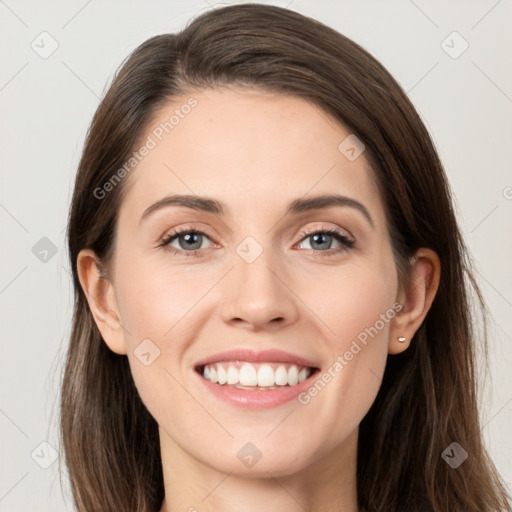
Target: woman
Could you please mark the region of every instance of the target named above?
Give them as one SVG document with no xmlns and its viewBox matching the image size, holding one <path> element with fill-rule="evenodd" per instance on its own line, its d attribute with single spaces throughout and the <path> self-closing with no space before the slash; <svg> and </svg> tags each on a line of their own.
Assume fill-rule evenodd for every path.
<svg viewBox="0 0 512 512">
<path fill-rule="evenodd" d="M 510 510 L 507 491 L 483 445 L 478 417 L 475 374 L 475 333 L 470 319 L 470 284 L 483 304 L 456 221 L 447 180 L 429 134 L 401 87 L 374 58 L 352 41 L 317 21 L 275 6 L 247 4 L 216 9 L 199 16 L 180 33 L 154 36 L 136 49 L 121 68 L 94 116 L 77 174 L 68 227 L 69 250 L 76 296 L 72 331 L 62 391 L 61 434 L 74 497 L 79 511 L 261 511 L 388 511 L 483 512 Z"/>
</svg>

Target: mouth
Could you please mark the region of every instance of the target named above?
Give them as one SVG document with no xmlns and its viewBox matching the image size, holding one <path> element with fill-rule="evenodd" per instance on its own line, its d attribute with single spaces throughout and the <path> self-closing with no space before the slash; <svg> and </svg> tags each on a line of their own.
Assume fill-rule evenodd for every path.
<svg viewBox="0 0 512 512">
<path fill-rule="evenodd" d="M 294 387 L 300 384 L 319 371 L 317 367 L 298 365 L 293 363 L 269 361 L 265 362 L 258 362 L 231 360 L 195 366 L 195 370 L 203 379 L 220 386 L 227 386 L 241 390 L 266 391 Z"/>
<path fill-rule="evenodd" d="M 240 349 L 219 353 L 197 362 L 194 369 L 204 389 L 216 398 L 235 406 L 247 409 L 259 409 L 279 406 L 290 401 L 310 385 L 314 377 L 320 370 L 318 364 L 294 354 L 278 350 L 265 350 L 257 352 L 247 349 Z"/>
</svg>

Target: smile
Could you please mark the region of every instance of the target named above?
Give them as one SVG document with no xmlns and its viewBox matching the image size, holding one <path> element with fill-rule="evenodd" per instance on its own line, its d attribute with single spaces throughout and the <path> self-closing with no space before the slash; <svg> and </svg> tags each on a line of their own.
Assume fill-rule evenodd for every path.
<svg viewBox="0 0 512 512">
<path fill-rule="evenodd" d="M 232 386 L 237 389 L 256 390 L 272 390 L 287 386 L 292 387 L 305 381 L 315 370 L 315 368 L 288 363 L 280 362 L 257 362 L 259 363 L 244 361 L 225 361 L 212 364 L 208 364 L 201 366 L 197 369 L 204 379 L 216 384 Z"/>
<path fill-rule="evenodd" d="M 239 348 L 210 355 L 194 364 L 193 368 L 201 390 L 219 400 L 232 406 L 255 410 L 277 407 L 291 401 L 311 384 L 316 373 L 320 371 L 321 364 L 316 360 L 311 360 L 296 354 L 275 349 L 262 350 L 257 352 L 248 348 Z"/>
</svg>

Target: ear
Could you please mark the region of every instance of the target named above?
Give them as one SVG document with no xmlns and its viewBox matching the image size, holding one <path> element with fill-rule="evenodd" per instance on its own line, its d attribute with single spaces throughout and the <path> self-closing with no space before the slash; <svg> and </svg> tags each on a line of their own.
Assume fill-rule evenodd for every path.
<svg viewBox="0 0 512 512">
<path fill-rule="evenodd" d="M 411 284 L 408 289 L 400 289 L 396 301 L 403 306 L 399 313 L 394 317 L 390 333 L 388 354 L 399 354 L 408 348 L 412 338 L 421 325 L 429 310 L 439 286 L 441 266 L 437 253 L 430 249 L 420 248 L 411 259 L 412 271 Z M 398 342 L 399 337 L 405 338 L 405 342 Z"/>
<path fill-rule="evenodd" d="M 110 280 L 103 275 L 101 264 L 93 251 L 89 249 L 85 249 L 79 252 L 77 259 L 77 270 L 80 282 L 96 324 L 105 342 L 112 351 L 119 354 L 126 354 L 127 350 L 114 287 Z"/>
</svg>

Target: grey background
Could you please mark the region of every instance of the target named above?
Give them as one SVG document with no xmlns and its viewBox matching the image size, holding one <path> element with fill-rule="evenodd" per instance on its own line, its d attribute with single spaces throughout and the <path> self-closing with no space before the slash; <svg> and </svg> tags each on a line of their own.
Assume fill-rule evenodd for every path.
<svg viewBox="0 0 512 512">
<path fill-rule="evenodd" d="M 129 52 L 153 34 L 179 31 L 192 16 L 216 6 L 241 2 L 187 1 L 37 1 L 0 0 L 0 30 L 1 179 L 0 202 L 1 247 L 0 286 L 1 328 L 1 385 L 0 416 L 1 444 L 0 511 L 72 511 L 68 485 L 60 490 L 57 461 L 44 469 L 52 460 L 51 446 L 58 453 L 57 430 L 59 385 L 72 313 L 72 291 L 64 237 L 73 181 L 88 124 L 114 71 Z M 511 0 L 469 1 L 318 1 L 285 0 L 267 3 L 288 7 L 326 23 L 362 45 L 384 64 L 406 90 L 432 134 L 454 190 L 458 218 L 477 266 L 478 278 L 493 316 L 490 334 L 490 379 L 481 392 L 485 443 L 510 488 L 512 480 L 512 378 L 509 365 L 512 360 L 512 244 L 512 175 L 510 171 L 512 136 L 512 61 Z M 51 50 L 51 37 L 59 44 L 55 52 L 44 59 L 30 46 L 39 44 L 39 52 Z M 457 58 L 453 58 L 463 47 L 463 40 L 452 34 L 456 30 L 470 46 Z M 52 36 L 39 36 L 45 30 Z"/>
</svg>

